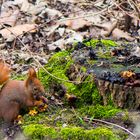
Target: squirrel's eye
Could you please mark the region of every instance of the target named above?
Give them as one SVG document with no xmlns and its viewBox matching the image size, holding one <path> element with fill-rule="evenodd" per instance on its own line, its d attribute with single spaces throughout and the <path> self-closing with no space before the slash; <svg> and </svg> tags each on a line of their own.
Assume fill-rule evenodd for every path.
<svg viewBox="0 0 140 140">
<path fill-rule="evenodd" d="M 34 87 L 34 91 L 37 91 L 38 90 L 37 87 Z"/>
</svg>

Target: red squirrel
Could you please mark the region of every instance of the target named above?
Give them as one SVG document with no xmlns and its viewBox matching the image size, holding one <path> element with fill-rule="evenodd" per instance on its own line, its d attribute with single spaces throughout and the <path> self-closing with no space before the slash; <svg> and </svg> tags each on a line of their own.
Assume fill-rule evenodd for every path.
<svg viewBox="0 0 140 140">
<path fill-rule="evenodd" d="M 3 122 L 9 123 L 13 122 L 17 117 L 19 115 L 19 111 L 24 107 L 29 107 L 38 106 L 40 102 L 36 99 L 46 98 L 43 96 L 45 92 L 44 88 L 41 83 L 37 77 L 36 72 L 34 68 L 29 68 L 28 77 L 27 79 L 23 81 L 17 80 L 10 80 L 9 77 L 10 70 L 8 66 L 1 61 L 0 62 L 0 70 L 1 68 L 0 75 L 0 84 L 1 84 L 5 83 L 2 88 L 0 92 L 0 118 L 1 118 L 5 121 Z"/>
</svg>

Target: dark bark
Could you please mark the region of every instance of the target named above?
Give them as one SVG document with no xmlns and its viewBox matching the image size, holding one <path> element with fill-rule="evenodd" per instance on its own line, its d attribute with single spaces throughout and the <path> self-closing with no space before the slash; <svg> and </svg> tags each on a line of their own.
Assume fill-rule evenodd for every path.
<svg viewBox="0 0 140 140">
<path fill-rule="evenodd" d="M 118 107 L 132 109 L 138 109 L 136 110 L 140 109 L 140 87 L 136 87 L 123 85 L 117 84 L 113 84 L 107 81 L 101 80 L 97 80 L 97 86 L 99 90 L 101 97 L 102 95 L 104 105 L 107 105 L 110 99 L 113 101 L 114 105 L 116 105 Z"/>
</svg>

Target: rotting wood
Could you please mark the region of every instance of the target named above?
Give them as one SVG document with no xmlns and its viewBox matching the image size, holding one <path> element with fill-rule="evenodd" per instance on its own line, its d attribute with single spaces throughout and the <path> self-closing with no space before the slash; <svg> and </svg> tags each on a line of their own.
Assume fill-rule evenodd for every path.
<svg viewBox="0 0 140 140">
<path fill-rule="evenodd" d="M 135 87 L 123 85 L 110 83 L 110 82 L 98 79 L 97 81 L 96 79 L 96 83 L 99 90 L 99 92 L 103 100 L 103 104 L 106 105 L 107 105 L 110 99 L 113 101 L 114 105 L 121 108 L 136 109 L 140 109 L 140 87 Z"/>
</svg>

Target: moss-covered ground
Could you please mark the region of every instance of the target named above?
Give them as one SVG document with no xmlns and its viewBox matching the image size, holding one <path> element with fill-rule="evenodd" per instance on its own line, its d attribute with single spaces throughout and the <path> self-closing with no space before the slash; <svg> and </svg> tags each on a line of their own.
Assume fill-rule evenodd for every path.
<svg viewBox="0 0 140 140">
<path fill-rule="evenodd" d="M 102 99 L 96 86 L 96 82 L 93 75 L 88 73 L 87 70 L 89 65 L 82 65 L 76 62 L 72 55 L 74 49 L 72 48 L 71 50 L 67 50 L 58 52 L 52 55 L 49 60 L 46 66 L 44 68 L 47 70 L 41 69 L 39 71 L 39 78 L 43 84 L 46 90 L 48 100 L 50 100 L 50 104 L 48 104 L 48 108 L 45 112 L 39 113 L 34 116 L 30 116 L 28 113 L 23 116 L 24 121 L 21 126 L 23 130 L 24 135 L 33 140 L 47 140 L 51 139 L 66 140 L 125 140 L 128 136 L 126 133 L 119 129 L 114 128 L 98 122 L 92 122 L 93 118 L 107 120 L 114 118 L 115 115 L 123 111 L 114 106 L 112 100 L 108 101 L 108 105 L 106 106 L 103 105 Z M 105 49 L 105 51 L 98 51 L 98 54 L 104 58 L 109 58 L 111 54 L 106 51 L 107 50 L 118 45 L 114 42 L 109 40 L 108 41 L 104 40 L 100 41 L 95 40 L 90 40 L 92 41 L 83 43 L 88 46 L 96 47 L 100 50 Z M 75 101 L 69 99 L 71 95 L 77 96 Z M 86 117 L 91 119 L 91 121 L 87 122 L 83 119 Z M 96 61 L 91 59 L 86 61 L 92 63 Z M 120 120 L 118 121 L 123 121 L 123 118 Z"/>
</svg>

